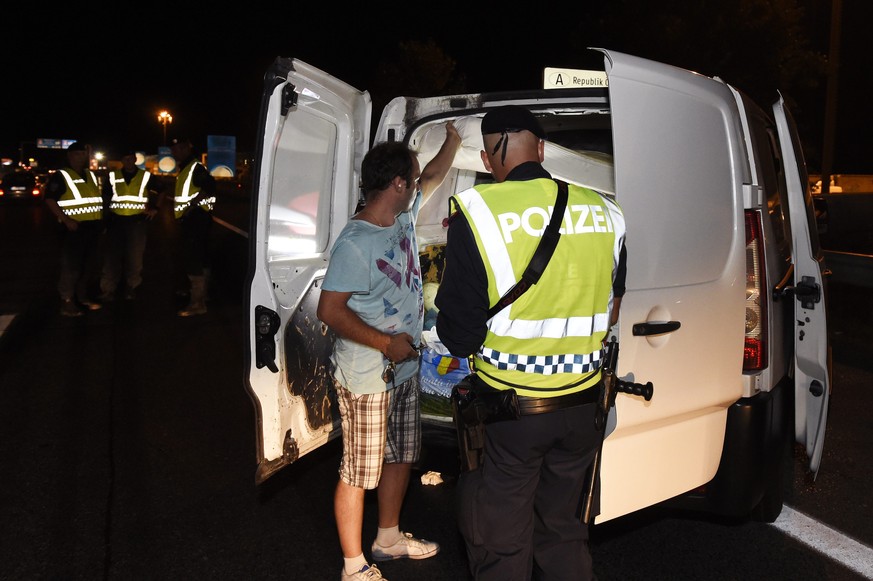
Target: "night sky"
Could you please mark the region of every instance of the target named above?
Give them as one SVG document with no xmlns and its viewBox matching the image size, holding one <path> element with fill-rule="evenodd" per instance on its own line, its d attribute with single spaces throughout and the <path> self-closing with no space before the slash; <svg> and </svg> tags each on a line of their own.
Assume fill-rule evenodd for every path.
<svg viewBox="0 0 873 581">
<path fill-rule="evenodd" d="M 0 156 L 17 160 L 20 144 L 42 138 L 83 140 L 115 159 L 127 147 L 154 153 L 164 138 L 156 113 L 167 108 L 174 118 L 167 135 L 190 135 L 198 149 L 205 150 L 207 135 L 235 135 L 239 152 L 253 152 L 264 73 L 276 56 L 299 58 L 359 88 L 369 90 L 381 62 L 397 54 L 399 41 L 432 39 L 455 63 L 471 92 L 539 88 L 543 66 L 587 68 L 591 65 L 575 46 L 599 46 L 658 60 L 645 48 L 663 43 L 663 30 L 616 25 L 609 31 L 597 25 L 601 2 L 578 0 L 572 12 L 550 8 L 550 2 L 530 3 L 540 9 L 535 13 L 509 9 L 501 13 L 485 11 L 494 6 L 466 7 L 464 15 L 428 1 L 427 10 L 416 13 L 414 5 L 397 3 L 389 10 L 380 10 L 378 2 L 361 3 L 369 12 L 344 16 L 340 8 L 282 3 L 258 3 L 254 10 L 241 2 L 232 14 L 214 12 L 209 3 L 174 11 L 178 4 L 140 4 L 141 12 L 121 4 L 54 11 L 33 4 L 2 9 L 3 45 L 3 80 L 0 84 Z M 868 107 L 873 90 L 873 49 L 868 42 L 873 21 L 873 1 L 843 0 L 836 137 L 833 173 L 873 173 L 873 115 Z M 825 85 L 800 96 L 808 104 L 798 115 L 805 140 L 820 148 L 825 114 Z M 807 40 L 824 55 L 828 52 L 830 1 L 792 0 L 806 8 Z M 715 63 L 695 70 L 708 75 L 724 76 Z M 664 10 L 674 9 L 679 17 L 687 3 L 666 1 Z M 722 0 L 727 6 L 752 0 Z M 757 60 L 749 57 L 747 67 L 755 67 Z"/>
</svg>

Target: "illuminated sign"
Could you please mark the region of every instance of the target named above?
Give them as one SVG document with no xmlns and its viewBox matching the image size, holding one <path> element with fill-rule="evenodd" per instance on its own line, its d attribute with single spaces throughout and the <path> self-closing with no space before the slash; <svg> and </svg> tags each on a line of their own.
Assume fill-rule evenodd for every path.
<svg viewBox="0 0 873 581">
<path fill-rule="evenodd" d="M 60 139 L 42 138 L 38 138 L 36 142 L 37 148 L 50 149 L 66 149 L 71 144 L 78 140 L 72 139 Z"/>
<path fill-rule="evenodd" d="M 207 168 L 212 175 L 216 177 L 234 177 L 236 173 L 236 136 L 223 136 L 209 135 L 207 138 Z"/>
<path fill-rule="evenodd" d="M 158 158 L 157 166 L 160 173 L 165 174 L 171 173 L 176 170 L 176 159 L 172 156 L 170 148 L 166 146 L 160 146 L 158 149 L 157 159 Z"/>
</svg>

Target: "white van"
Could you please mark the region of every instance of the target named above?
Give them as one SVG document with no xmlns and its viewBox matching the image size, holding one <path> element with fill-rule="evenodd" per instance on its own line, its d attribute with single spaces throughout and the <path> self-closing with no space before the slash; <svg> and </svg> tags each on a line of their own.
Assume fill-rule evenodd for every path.
<svg viewBox="0 0 873 581">
<path fill-rule="evenodd" d="M 784 474 L 792 474 L 793 440 L 804 445 L 813 476 L 821 463 L 831 381 L 831 368 L 826 319 L 826 271 L 820 248 L 806 170 L 794 124 L 780 96 L 767 111 L 721 80 L 609 50 L 602 51 L 607 82 L 568 89 L 537 89 L 508 93 L 393 99 L 383 112 L 374 139 L 407 141 L 424 166 L 442 143 L 445 120 L 453 120 L 464 140 L 446 181 L 422 209 L 417 227 L 425 281 L 438 283 L 448 197 L 490 177 L 481 164 L 479 121 L 490 108 L 511 103 L 527 107 L 537 116 L 548 135 L 544 164 L 553 176 L 614 194 L 626 215 L 628 256 L 627 288 L 616 333 L 620 346 L 618 376 L 655 386 L 651 401 L 619 393 L 602 454 L 601 523 L 662 502 L 727 515 L 774 521 L 782 509 Z M 321 282 L 327 267 L 331 245 L 358 205 L 360 163 L 370 144 L 370 96 L 303 62 L 279 57 L 266 74 L 253 190 L 248 307 L 250 320 L 247 386 L 257 411 L 257 483 L 340 434 L 328 358 L 334 336 L 315 316 Z M 444 396 L 428 392 L 424 421 L 453 429 Z"/>
</svg>

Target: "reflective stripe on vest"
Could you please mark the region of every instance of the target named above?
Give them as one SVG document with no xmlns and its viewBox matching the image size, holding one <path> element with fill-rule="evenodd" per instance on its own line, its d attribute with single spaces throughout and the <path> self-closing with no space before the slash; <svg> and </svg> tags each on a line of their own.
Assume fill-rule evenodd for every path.
<svg viewBox="0 0 873 581">
<path fill-rule="evenodd" d="M 478 352 L 483 360 L 500 370 L 514 370 L 545 375 L 564 373 L 584 374 L 599 369 L 603 354 L 601 349 L 587 355 L 569 354 L 538 356 L 531 356 L 503 353 L 484 347 Z"/>
<path fill-rule="evenodd" d="M 137 215 L 145 212 L 148 200 L 146 186 L 150 178 L 150 173 L 140 169 L 134 176 L 129 184 L 126 183 L 122 172 L 110 172 L 109 177 L 112 193 L 110 204 L 110 210 L 114 213 L 120 215 Z"/>
<path fill-rule="evenodd" d="M 199 193 L 200 188 L 194 185 L 192 181 L 194 170 L 197 165 L 203 165 L 196 161 L 193 161 L 181 171 L 176 180 L 174 202 L 174 215 L 177 219 L 181 217 L 186 209 L 190 206 L 191 200 Z M 200 199 L 198 205 L 207 211 L 212 212 L 216 197 L 212 197 Z"/>
<path fill-rule="evenodd" d="M 533 286 L 514 303 L 498 312 L 488 323 L 486 339 L 476 356 L 487 383 L 488 375 L 531 389 L 515 389 L 522 395 L 560 395 L 580 390 L 597 381 L 599 373 L 581 385 L 560 392 L 560 388 L 600 368 L 602 342 L 609 328 L 609 314 L 612 303 L 612 283 L 625 230 L 624 216 L 614 201 L 592 190 L 570 185 L 570 198 L 561 229 L 562 238 L 539 283 Z M 531 257 L 550 218 L 557 188 L 553 180 L 538 179 L 512 183 L 515 189 L 508 197 L 505 187 L 495 184 L 475 187 L 458 194 L 453 202 L 467 217 L 488 275 L 488 299 L 492 305 L 516 283 Z M 518 199 L 526 199 L 530 205 L 518 212 Z M 576 377 L 548 377 L 574 373 Z M 490 381 L 498 389 L 507 387 Z"/>
<path fill-rule="evenodd" d="M 101 220 L 103 208 L 103 201 L 96 177 L 89 169 L 85 174 L 85 178 L 80 177 L 71 169 L 61 169 L 59 171 L 66 181 L 67 189 L 57 201 L 64 214 L 77 221 Z"/>
</svg>

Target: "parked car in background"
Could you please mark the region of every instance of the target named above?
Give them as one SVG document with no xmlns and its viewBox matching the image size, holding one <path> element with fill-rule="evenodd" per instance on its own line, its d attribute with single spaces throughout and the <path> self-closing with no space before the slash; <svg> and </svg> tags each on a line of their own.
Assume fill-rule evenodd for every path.
<svg viewBox="0 0 873 581">
<path fill-rule="evenodd" d="M 32 171 L 26 170 L 15 170 L 15 171 L 5 174 L 0 181 L 0 202 L 13 200 L 17 200 L 25 202 L 30 201 L 36 202 L 42 200 L 42 189 L 37 182 L 36 176 Z"/>
</svg>

